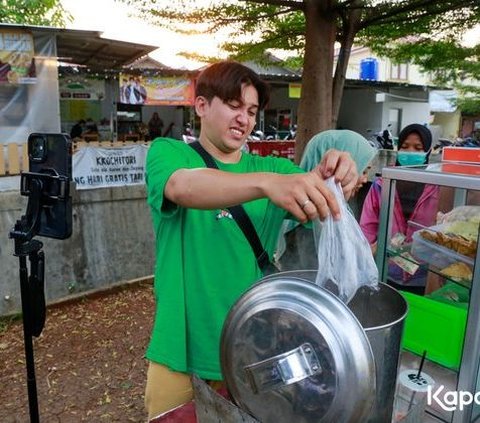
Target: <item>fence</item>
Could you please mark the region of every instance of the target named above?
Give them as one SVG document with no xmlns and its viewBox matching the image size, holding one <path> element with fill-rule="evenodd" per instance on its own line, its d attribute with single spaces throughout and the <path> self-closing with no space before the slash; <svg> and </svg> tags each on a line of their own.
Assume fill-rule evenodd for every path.
<svg viewBox="0 0 480 423">
<path fill-rule="evenodd" d="M 0 176 L 11 175 L 18 175 L 22 171 L 28 171 L 28 160 L 27 143 L 9 143 L 7 144 L 0 144 Z"/>
<path fill-rule="evenodd" d="M 18 175 L 23 171 L 28 171 L 28 156 L 27 143 L 0 143 L 0 176 L 9 176 Z M 121 147 L 131 145 L 148 143 L 144 141 L 107 141 L 78 141 L 74 140 L 72 144 L 74 154 L 79 149 L 87 146 L 107 148 L 110 147 Z"/>
</svg>

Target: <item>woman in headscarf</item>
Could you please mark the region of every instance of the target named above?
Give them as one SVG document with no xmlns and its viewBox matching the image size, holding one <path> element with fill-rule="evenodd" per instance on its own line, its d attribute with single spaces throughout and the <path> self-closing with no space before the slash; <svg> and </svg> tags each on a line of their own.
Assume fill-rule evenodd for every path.
<svg viewBox="0 0 480 423">
<path fill-rule="evenodd" d="M 309 141 L 303 153 L 300 165 L 306 172 L 314 169 L 328 150 L 333 149 L 349 152 L 352 158 L 356 162 L 357 170 L 360 176 L 357 183 L 356 192 L 366 183 L 369 165 L 377 152 L 362 135 L 350 130 L 327 130 L 317 134 Z M 317 251 L 315 246 L 313 230 L 300 225 L 293 221 L 285 221 L 277 245 L 276 260 L 282 271 L 304 269 L 318 269 Z"/>
<path fill-rule="evenodd" d="M 409 221 L 425 226 L 431 226 L 435 224 L 435 220 L 438 209 L 439 191 L 438 186 L 428 185 L 410 181 L 396 181 L 396 187 L 391 234 L 390 239 L 399 244 L 411 241 L 412 232 L 418 230 L 418 226 L 408 224 Z M 430 130 L 421 124 L 412 124 L 405 127 L 399 134 L 397 160 L 396 165 L 406 166 L 427 164 L 431 150 L 432 138 Z M 372 253 L 376 253 L 381 203 L 381 191 L 382 181 L 379 177 L 373 183 L 365 199 L 360 220 L 360 225 L 372 248 Z M 396 263 L 389 263 L 389 283 L 399 288 L 421 293 L 425 284 L 425 272 L 421 271 L 414 272 L 407 266 L 402 265 L 402 261 L 396 260 Z"/>
</svg>

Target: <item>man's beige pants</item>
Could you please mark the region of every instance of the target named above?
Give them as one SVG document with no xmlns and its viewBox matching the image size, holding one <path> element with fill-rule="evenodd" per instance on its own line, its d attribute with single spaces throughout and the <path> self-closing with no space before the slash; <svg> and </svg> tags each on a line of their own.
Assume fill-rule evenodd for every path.
<svg viewBox="0 0 480 423">
<path fill-rule="evenodd" d="M 184 373 L 173 371 L 163 365 L 150 361 L 147 375 L 147 379 L 145 395 L 145 404 L 148 414 L 149 420 L 165 412 L 175 408 L 192 400 L 193 398 L 193 388 L 191 380 L 191 375 Z M 213 389 L 217 389 L 222 386 L 222 382 L 218 381 L 212 381 L 208 383 Z"/>
</svg>

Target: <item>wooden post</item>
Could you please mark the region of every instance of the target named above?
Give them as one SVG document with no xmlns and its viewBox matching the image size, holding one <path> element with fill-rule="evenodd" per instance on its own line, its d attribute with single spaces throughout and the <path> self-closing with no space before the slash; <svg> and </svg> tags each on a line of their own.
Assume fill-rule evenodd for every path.
<svg viewBox="0 0 480 423">
<path fill-rule="evenodd" d="M 8 145 L 7 143 L 8 159 L 8 171 L 9 175 L 15 175 L 20 174 L 20 159 L 18 145 L 15 143 L 9 143 Z"/>
</svg>

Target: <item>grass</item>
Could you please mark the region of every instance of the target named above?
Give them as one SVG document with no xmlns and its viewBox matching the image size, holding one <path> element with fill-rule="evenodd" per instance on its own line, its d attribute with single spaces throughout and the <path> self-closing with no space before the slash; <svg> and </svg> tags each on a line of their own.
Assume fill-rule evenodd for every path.
<svg viewBox="0 0 480 423">
<path fill-rule="evenodd" d="M 21 312 L 16 314 L 5 316 L 0 316 L 0 334 L 1 334 L 7 330 L 10 325 L 18 321 L 22 320 L 22 316 Z"/>
</svg>

